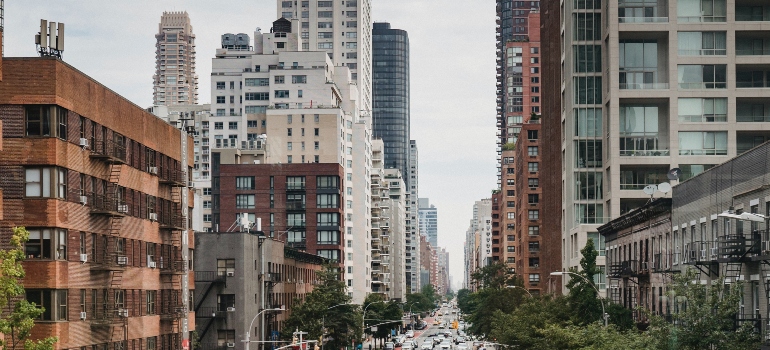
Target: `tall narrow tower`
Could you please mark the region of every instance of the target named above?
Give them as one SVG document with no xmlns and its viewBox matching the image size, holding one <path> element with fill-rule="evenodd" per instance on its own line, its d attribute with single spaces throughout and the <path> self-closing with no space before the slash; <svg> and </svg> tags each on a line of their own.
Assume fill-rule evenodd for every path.
<svg viewBox="0 0 770 350">
<path fill-rule="evenodd" d="M 186 12 L 163 12 L 159 26 L 159 31 L 156 35 L 156 72 L 153 78 L 154 89 L 153 94 L 154 105 L 198 104 L 198 79 L 195 73 L 195 38 L 189 16 Z"/>
</svg>

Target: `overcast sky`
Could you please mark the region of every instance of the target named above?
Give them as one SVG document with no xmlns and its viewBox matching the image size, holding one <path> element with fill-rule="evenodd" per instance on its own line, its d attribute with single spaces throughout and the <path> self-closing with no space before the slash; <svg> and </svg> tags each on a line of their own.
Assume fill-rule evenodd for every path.
<svg viewBox="0 0 770 350">
<path fill-rule="evenodd" d="M 419 151 L 419 195 L 430 199 L 439 211 L 439 244 L 450 251 L 450 269 L 455 287 L 459 286 L 463 277 L 463 243 L 475 200 L 489 197 L 492 189 L 496 187 L 495 134 L 495 1 L 429 0 L 373 0 L 373 21 L 389 21 L 394 28 L 408 30 L 411 46 L 411 138 L 417 140 Z M 78 69 L 142 107 L 149 107 L 152 102 L 152 80 L 155 64 L 155 36 L 162 11 L 187 11 L 191 18 L 197 46 L 197 73 L 199 77 L 200 103 L 209 103 L 211 59 L 223 33 L 246 33 L 252 36 L 256 27 L 269 28 L 277 13 L 275 0 L 180 1 L 160 0 L 10 0 L 5 2 L 5 56 L 36 56 L 34 41 L 41 18 L 66 23 L 64 60 Z"/>
</svg>

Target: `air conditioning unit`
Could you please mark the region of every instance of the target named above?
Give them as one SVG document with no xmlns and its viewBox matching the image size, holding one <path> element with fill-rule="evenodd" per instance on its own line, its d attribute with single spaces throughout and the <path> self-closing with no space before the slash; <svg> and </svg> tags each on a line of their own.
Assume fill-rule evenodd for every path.
<svg viewBox="0 0 770 350">
<path fill-rule="evenodd" d="M 148 172 L 151 174 L 157 175 L 158 173 L 158 167 L 155 167 L 152 166 L 148 167 Z"/>
<path fill-rule="evenodd" d="M 86 254 L 80 254 L 80 261 L 84 263 L 88 261 L 87 260 L 88 255 Z"/>
<path fill-rule="evenodd" d="M 85 138 L 80 138 L 79 141 L 79 146 L 84 147 L 82 148 L 87 148 L 91 145 L 89 145 L 89 140 Z"/>
<path fill-rule="evenodd" d="M 81 195 L 80 198 L 80 204 L 85 205 L 86 205 L 88 201 L 88 197 L 84 195 Z"/>
<path fill-rule="evenodd" d="M 227 344 L 228 349 L 229 348 L 233 348 L 235 347 L 235 343 L 229 342 Z"/>
<path fill-rule="evenodd" d="M 80 318 L 81 320 L 85 320 L 87 317 L 87 312 L 80 312 Z"/>
<path fill-rule="evenodd" d="M 156 213 L 149 213 L 149 220 L 152 221 L 158 221 L 158 214 Z"/>
<path fill-rule="evenodd" d="M 120 213 L 124 213 L 124 214 L 128 212 L 128 206 L 124 204 L 122 204 L 117 206 L 117 211 Z"/>
<path fill-rule="evenodd" d="M 233 307 L 227 307 L 226 311 L 229 312 L 235 312 L 235 308 Z"/>
<path fill-rule="evenodd" d="M 121 317 L 128 317 L 128 309 L 119 309 L 118 311 L 118 315 Z"/>
<path fill-rule="evenodd" d="M 707 251 L 706 249 L 702 249 L 701 252 L 700 256 L 701 260 L 706 260 L 707 256 Z"/>
<path fill-rule="evenodd" d="M 128 261 L 128 260 L 127 256 L 118 256 L 117 259 L 117 264 L 120 265 L 127 265 Z"/>
<path fill-rule="evenodd" d="M 711 260 L 716 260 L 718 255 L 718 248 L 710 248 L 710 256 Z"/>
<path fill-rule="evenodd" d="M 232 271 L 228 271 L 227 273 L 226 271 L 226 276 L 228 277 L 232 277 L 234 276 L 234 272 Z"/>
<path fill-rule="evenodd" d="M 762 253 L 765 254 L 770 253 L 770 241 L 764 241 L 761 243 L 762 249 Z"/>
<path fill-rule="evenodd" d="M 194 183 L 192 181 L 188 181 L 187 183 L 187 187 L 192 188 L 194 187 Z"/>
<path fill-rule="evenodd" d="M 151 261 L 149 262 L 148 263 L 148 267 L 151 268 L 156 268 L 156 262 L 152 261 Z"/>
</svg>

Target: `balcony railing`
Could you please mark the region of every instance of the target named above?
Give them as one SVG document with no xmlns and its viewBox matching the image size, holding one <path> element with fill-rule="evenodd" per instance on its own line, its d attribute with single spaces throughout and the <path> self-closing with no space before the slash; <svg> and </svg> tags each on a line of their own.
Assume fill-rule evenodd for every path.
<svg viewBox="0 0 770 350">
<path fill-rule="evenodd" d="M 680 149 L 679 151 L 679 155 L 727 155 L 727 150 L 725 149 Z"/>
<path fill-rule="evenodd" d="M 719 259 L 720 258 L 733 260 L 742 258 L 751 255 L 757 255 L 760 251 L 761 234 L 757 230 L 755 233 L 748 235 L 731 235 L 721 236 L 717 238 Z"/>
<path fill-rule="evenodd" d="M 91 193 L 88 200 L 91 206 L 91 213 L 96 214 L 101 214 L 111 216 L 123 216 L 128 214 L 129 208 L 125 201 L 114 194 L 106 194 L 108 195 Z"/>
<path fill-rule="evenodd" d="M 93 158 L 99 158 L 109 162 L 122 163 L 126 162 L 126 149 L 125 145 L 114 142 L 115 141 L 107 140 L 108 141 L 98 140 L 100 141 L 95 141 L 95 143 L 92 147 L 90 156 Z"/>
<path fill-rule="evenodd" d="M 669 21 L 669 17 L 632 17 L 626 16 L 628 17 L 618 17 L 619 23 L 665 23 Z"/>
<path fill-rule="evenodd" d="M 736 81 L 736 88 L 765 88 L 770 87 L 770 80 L 766 81 L 760 80 L 754 80 L 750 81 Z"/>
<path fill-rule="evenodd" d="M 670 150 L 666 149 L 648 149 L 646 150 L 620 150 L 620 156 L 670 156 Z"/>
<path fill-rule="evenodd" d="M 643 90 L 662 89 L 669 89 L 669 83 L 619 83 L 619 89 L 631 89 L 635 90 L 639 89 Z"/>
<path fill-rule="evenodd" d="M 680 122 L 727 122 L 727 114 L 721 114 L 719 115 L 679 115 L 678 117 Z"/>
<path fill-rule="evenodd" d="M 728 86 L 726 82 L 680 82 L 678 86 L 682 89 L 724 89 Z"/>
<path fill-rule="evenodd" d="M 766 49 L 762 48 L 764 49 L 736 49 L 736 55 L 739 56 L 757 56 L 770 55 L 770 49 Z"/>
<path fill-rule="evenodd" d="M 726 55 L 726 49 L 705 49 L 683 50 L 679 49 L 677 53 L 681 56 L 722 56 Z"/>
<path fill-rule="evenodd" d="M 681 16 L 677 18 L 678 22 L 682 23 L 686 23 L 709 22 L 726 22 L 726 16 Z"/>
<path fill-rule="evenodd" d="M 737 122 L 770 122 L 770 115 L 751 116 L 745 115 L 738 115 L 736 118 Z"/>
</svg>

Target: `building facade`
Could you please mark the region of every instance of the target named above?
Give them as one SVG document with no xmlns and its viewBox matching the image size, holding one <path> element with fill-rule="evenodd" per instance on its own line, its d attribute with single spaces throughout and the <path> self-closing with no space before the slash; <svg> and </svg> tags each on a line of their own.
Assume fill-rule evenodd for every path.
<svg viewBox="0 0 770 350">
<path fill-rule="evenodd" d="M 420 276 L 418 272 L 422 257 L 418 246 L 419 238 L 421 234 L 419 224 L 419 207 L 418 203 L 419 193 L 419 154 L 416 140 L 410 140 L 409 145 L 409 172 L 407 176 L 409 179 L 408 191 L 406 193 L 406 208 L 408 215 L 406 223 L 407 227 L 407 233 L 406 250 L 411 252 L 412 256 L 407 259 L 407 279 L 408 289 L 413 293 L 419 292 L 419 286 L 421 285 Z"/>
<path fill-rule="evenodd" d="M 392 28 L 389 22 L 374 23 L 372 35 L 373 64 L 373 137 L 382 139 L 385 145 L 384 162 L 386 168 L 395 168 L 400 170 L 402 174 L 409 174 L 410 108 L 410 78 L 409 39 L 407 31 Z M 408 187 L 410 183 L 409 176 L 405 176 L 404 181 Z"/>
<path fill-rule="evenodd" d="M 372 37 L 371 0 L 319 1 L 300 0 L 296 1 L 277 0 L 277 16 L 281 18 L 298 20 L 300 24 L 299 34 L 301 42 L 300 49 L 307 51 L 325 51 L 336 66 L 345 66 L 350 69 L 352 78 L 361 93 L 360 110 L 369 113 L 372 109 Z"/>
<path fill-rule="evenodd" d="M 248 232 L 196 232 L 196 246 L 207 251 L 195 260 L 196 269 L 195 282 L 200 298 L 195 301 L 196 319 L 199 325 L 198 336 L 202 349 L 244 349 L 247 331 L 251 341 L 276 340 L 274 334 L 281 331 L 282 322 L 289 317 L 296 298 L 303 299 L 319 282 L 316 272 L 320 270 L 326 259 L 294 249 L 280 241 L 273 239 L 254 231 Z M 264 309 L 285 309 L 285 311 L 268 311 L 252 323 L 254 328 L 249 328 L 248 323 Z"/>
<path fill-rule="evenodd" d="M 135 105 L 69 65 L 53 58 L 3 58 L 4 74 L 0 87 L 0 118 L 3 122 L 3 148 L 0 158 L 3 215 L 0 224 L 2 235 L 7 241 L 13 227 L 24 226 L 30 233 L 30 239 L 24 244 L 26 276 L 23 281 L 27 299 L 47 309 L 32 329 L 32 338 L 57 337 L 56 349 L 92 347 L 179 349 L 195 326 L 190 302 L 194 286 L 188 284 L 194 237 L 188 229 L 192 203 L 187 185 L 193 142 L 188 135 Z"/>
<path fill-rule="evenodd" d="M 672 168 L 681 168 L 684 180 L 766 141 L 770 125 L 764 117 L 767 104 L 758 99 L 766 89 L 765 51 L 753 49 L 767 34 L 763 26 L 765 15 L 752 15 L 765 11 L 766 5 L 740 0 L 702 2 L 691 0 L 682 0 L 677 2 L 649 3 L 642 12 L 636 4 L 621 2 L 600 6 L 598 1 L 565 2 L 563 12 L 565 62 L 562 81 L 564 91 L 562 120 L 567 139 L 563 143 L 565 192 L 563 198 L 565 213 L 562 232 L 566 247 L 564 268 L 577 266 L 579 259 L 577 252 L 589 236 L 596 236 L 596 226 L 646 204 L 647 197 L 641 190 L 644 186 L 666 181 L 666 172 Z"/>
<path fill-rule="evenodd" d="M 153 79 L 153 105 L 198 104 L 198 78 L 195 72 L 196 66 L 196 52 L 195 37 L 189 16 L 186 12 L 164 12 L 159 23 L 159 29 L 156 35 L 156 67 Z"/>
<path fill-rule="evenodd" d="M 419 198 L 418 202 L 419 204 L 419 219 L 420 235 L 425 236 L 432 247 L 437 248 L 438 246 L 437 241 L 438 231 L 437 208 L 431 204 L 429 198 Z"/>
</svg>

